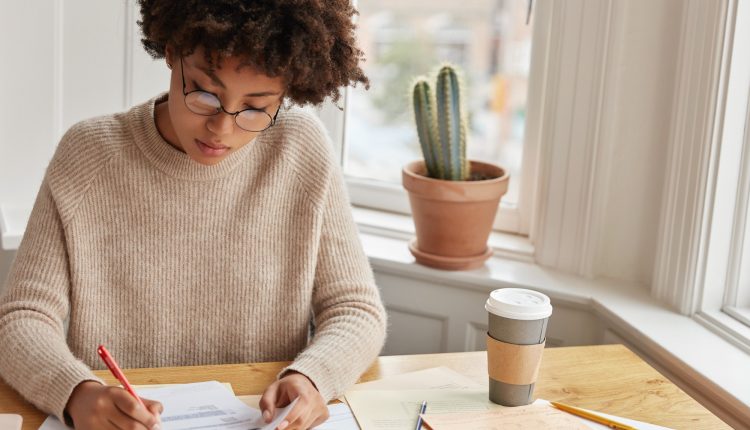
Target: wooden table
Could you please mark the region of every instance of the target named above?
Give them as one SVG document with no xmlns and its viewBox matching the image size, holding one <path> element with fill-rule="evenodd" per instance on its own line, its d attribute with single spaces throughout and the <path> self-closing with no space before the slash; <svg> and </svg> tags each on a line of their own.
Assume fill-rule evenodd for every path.
<svg viewBox="0 0 750 430">
<path fill-rule="evenodd" d="M 545 350 L 535 396 L 553 401 L 558 401 L 677 429 L 728 429 L 728 426 L 630 351 L 621 345 L 550 348 Z M 268 363 L 223 365 L 125 370 L 127 376 L 132 384 L 158 384 L 195 382 L 213 380 L 231 383 L 236 395 L 260 394 L 286 363 Z M 416 370 L 440 366 L 445 366 L 486 384 L 486 353 L 481 352 L 380 357 L 360 380 L 367 381 Z M 24 430 L 37 430 L 46 416 L 24 400 L 12 389 L 0 381 L 0 413 L 18 413 L 24 417 Z M 116 382 L 106 370 L 94 372 L 112 385 Z"/>
</svg>

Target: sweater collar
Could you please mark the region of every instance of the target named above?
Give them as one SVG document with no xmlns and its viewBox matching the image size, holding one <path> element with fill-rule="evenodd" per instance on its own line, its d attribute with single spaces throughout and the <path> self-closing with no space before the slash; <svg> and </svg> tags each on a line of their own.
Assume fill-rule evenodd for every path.
<svg viewBox="0 0 750 430">
<path fill-rule="evenodd" d="M 133 107 L 127 114 L 135 142 L 148 160 L 157 168 L 166 174 L 179 179 L 199 181 L 210 180 L 225 177 L 247 158 L 259 144 L 261 139 L 260 134 L 252 141 L 238 150 L 231 153 L 219 163 L 214 165 L 203 165 L 193 160 L 185 153 L 173 147 L 161 136 L 156 127 L 155 110 L 156 104 L 166 99 L 168 93 L 163 93 L 143 103 Z"/>
</svg>

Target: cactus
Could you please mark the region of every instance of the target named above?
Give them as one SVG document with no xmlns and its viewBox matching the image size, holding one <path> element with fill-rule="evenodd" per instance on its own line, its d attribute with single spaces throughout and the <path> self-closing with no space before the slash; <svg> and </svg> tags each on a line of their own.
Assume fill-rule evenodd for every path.
<svg viewBox="0 0 750 430">
<path fill-rule="evenodd" d="M 466 157 L 466 119 L 462 112 L 461 99 L 462 86 L 458 78 L 455 68 L 449 65 L 443 65 L 437 75 L 436 90 L 434 95 L 428 82 L 425 77 L 418 78 L 414 85 L 413 94 L 413 99 L 415 118 L 420 144 L 429 176 L 437 179 L 454 180 L 468 180 L 470 173 L 469 163 Z"/>
</svg>

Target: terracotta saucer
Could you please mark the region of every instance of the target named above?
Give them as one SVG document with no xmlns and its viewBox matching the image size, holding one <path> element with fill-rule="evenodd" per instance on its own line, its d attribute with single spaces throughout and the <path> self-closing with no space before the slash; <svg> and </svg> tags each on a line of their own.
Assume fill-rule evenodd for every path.
<svg viewBox="0 0 750 430">
<path fill-rule="evenodd" d="M 451 257 L 427 253 L 418 249 L 417 238 L 412 238 L 409 243 L 409 250 L 415 258 L 418 263 L 431 267 L 444 270 L 469 270 L 481 267 L 488 258 L 493 255 L 493 250 L 488 247 L 482 254 L 466 257 Z"/>
</svg>

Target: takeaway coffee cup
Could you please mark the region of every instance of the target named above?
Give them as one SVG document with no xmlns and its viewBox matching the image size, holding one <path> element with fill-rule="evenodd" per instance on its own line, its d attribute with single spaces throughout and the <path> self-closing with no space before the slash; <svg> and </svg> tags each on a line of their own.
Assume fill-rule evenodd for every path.
<svg viewBox="0 0 750 430">
<path fill-rule="evenodd" d="M 532 290 L 513 288 L 505 288 L 492 291 L 487 301 L 485 307 L 488 312 L 488 329 L 487 344 L 489 383 L 489 398 L 492 402 L 506 406 L 523 406 L 531 403 L 545 341 L 547 324 L 552 311 L 550 300 L 546 295 Z"/>
</svg>

